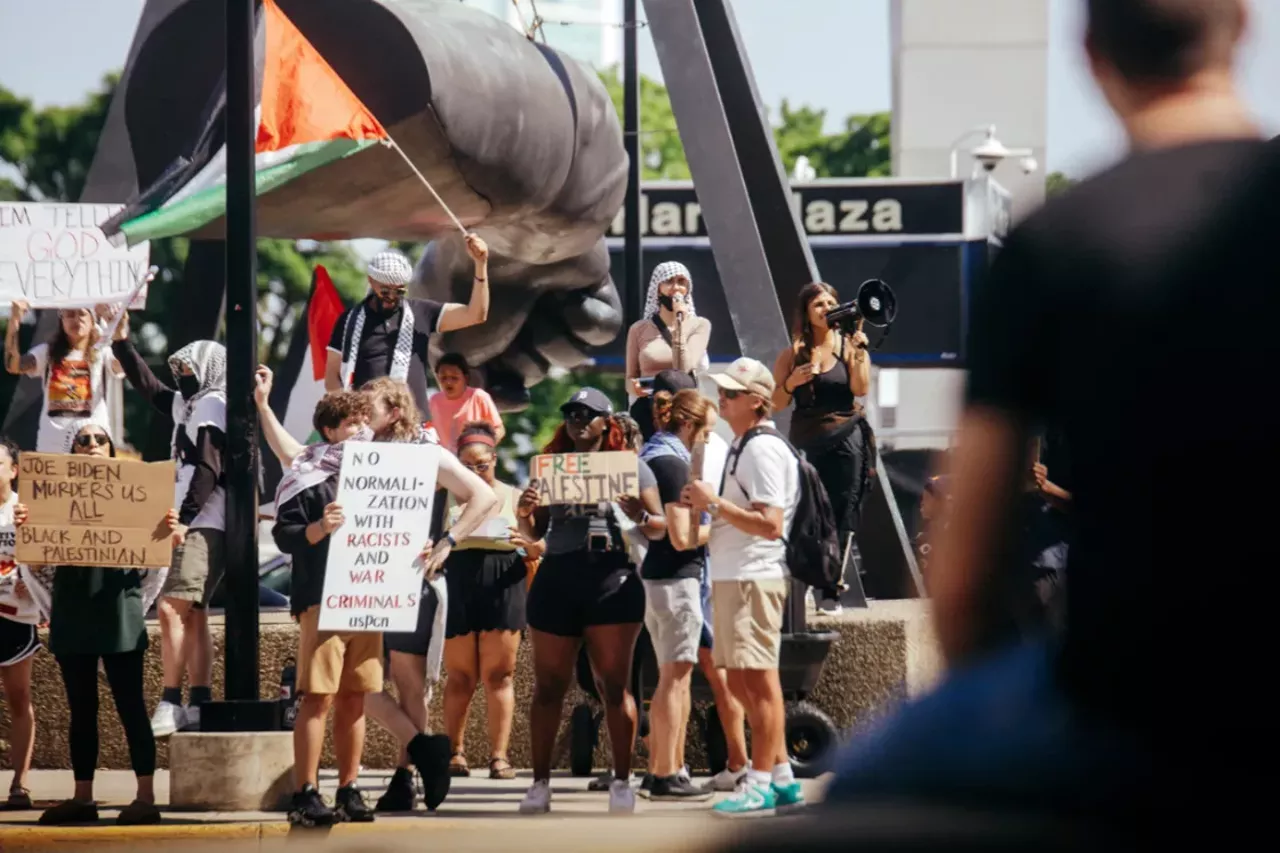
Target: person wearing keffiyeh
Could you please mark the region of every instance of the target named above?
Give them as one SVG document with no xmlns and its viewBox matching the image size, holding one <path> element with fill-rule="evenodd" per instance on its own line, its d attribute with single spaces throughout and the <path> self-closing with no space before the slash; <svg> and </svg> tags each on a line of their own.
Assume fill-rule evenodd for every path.
<svg viewBox="0 0 1280 853">
<path fill-rule="evenodd" d="M 177 492 L 178 526 L 173 561 L 158 607 L 163 671 L 163 693 L 151 720 L 156 737 L 165 737 L 184 728 L 198 729 L 201 705 L 211 699 L 212 641 L 208 626 L 207 604 L 225 566 L 225 522 L 224 459 L 226 443 L 226 352 L 222 344 L 206 340 L 192 342 L 171 355 L 168 360 L 173 386 L 156 377 L 130 340 L 127 312 L 115 332 L 112 349 L 129 382 L 155 409 L 173 421 L 172 456 L 177 464 Z M 189 705 L 183 706 L 181 687 L 184 670 L 191 684 Z"/>
<path fill-rule="evenodd" d="M 488 247 L 477 234 L 468 234 L 464 243 L 475 265 L 470 301 L 464 304 L 406 297 L 406 292 L 413 278 L 413 265 L 407 256 L 397 250 L 388 250 L 373 256 L 366 269 L 370 292 L 362 302 L 344 312 L 335 325 L 328 346 L 325 385 L 327 391 L 359 388 L 372 379 L 387 377 L 409 385 L 419 412 L 428 411 L 428 348 L 430 335 L 463 329 L 486 322 L 489 306 Z"/>
</svg>

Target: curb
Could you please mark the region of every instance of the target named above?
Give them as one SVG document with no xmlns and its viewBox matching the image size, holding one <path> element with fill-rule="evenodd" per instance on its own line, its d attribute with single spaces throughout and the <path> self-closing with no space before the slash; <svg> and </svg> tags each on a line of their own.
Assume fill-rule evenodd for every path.
<svg viewBox="0 0 1280 853">
<path fill-rule="evenodd" d="M 242 822 L 175 824 L 131 827 L 115 826 L 50 827 L 12 825 L 0 827 L 0 851 L 38 851 L 89 846 L 98 849 L 110 845 L 127 845 L 131 846 L 167 844 L 178 842 L 257 842 L 287 838 L 292 829 L 288 822 Z M 326 830 L 296 830 L 301 835 L 314 832 L 319 840 L 418 830 L 444 829 L 456 826 L 459 822 L 451 820 L 441 822 L 435 818 L 420 820 L 409 818 L 402 820 L 386 820 L 363 824 L 338 824 Z"/>
</svg>

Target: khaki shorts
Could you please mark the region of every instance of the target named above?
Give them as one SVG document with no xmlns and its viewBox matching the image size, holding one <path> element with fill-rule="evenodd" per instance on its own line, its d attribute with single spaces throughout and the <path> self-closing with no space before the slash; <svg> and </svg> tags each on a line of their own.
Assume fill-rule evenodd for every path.
<svg viewBox="0 0 1280 853">
<path fill-rule="evenodd" d="M 743 670 L 761 670 L 778 669 L 784 608 L 788 592 L 788 582 L 784 579 L 756 581 L 717 581 L 712 584 L 712 605 L 714 642 L 712 653 L 716 667 Z"/>
<path fill-rule="evenodd" d="M 318 626 L 321 606 L 315 605 L 299 615 L 298 684 L 297 688 L 299 692 L 329 695 L 340 693 L 377 693 L 383 689 L 383 634 L 366 632 L 352 633 L 320 632 Z"/>
<path fill-rule="evenodd" d="M 171 567 L 161 592 L 161 596 L 191 602 L 198 607 L 206 607 L 216 586 L 221 579 L 225 566 L 225 535 L 224 531 L 208 528 L 188 530 L 183 546 L 174 549 Z"/>
</svg>

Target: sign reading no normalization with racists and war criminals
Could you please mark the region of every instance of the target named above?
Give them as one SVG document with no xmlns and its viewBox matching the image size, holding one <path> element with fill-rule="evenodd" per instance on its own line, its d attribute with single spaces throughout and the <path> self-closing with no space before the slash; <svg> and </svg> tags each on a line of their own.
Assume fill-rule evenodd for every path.
<svg viewBox="0 0 1280 853">
<path fill-rule="evenodd" d="M 129 248 L 111 245 L 98 225 L 121 209 L 120 205 L 53 203 L 0 203 L 0 304 L 7 305 L 15 301 L 25 301 L 35 308 L 89 307 L 102 303 L 118 303 L 128 298 L 149 268 L 149 245 L 145 243 Z M 138 309 L 145 307 L 145 287 L 130 307 Z"/>
<path fill-rule="evenodd" d="M 440 449 L 437 445 L 389 443 L 345 442 L 336 501 L 342 507 L 346 522 L 331 534 L 318 629 L 337 632 L 379 631 L 386 632 L 411 632 L 416 629 L 424 572 L 421 552 L 429 541 Z"/>
<path fill-rule="evenodd" d="M 19 457 L 19 498 L 29 509 L 29 519 L 18 531 L 15 559 L 20 563 L 39 565 L 68 565 L 114 568 L 162 568 L 171 565 L 171 532 L 164 520 L 175 501 L 175 464 L 171 461 L 148 463 L 125 459 L 22 452 Z"/>
</svg>

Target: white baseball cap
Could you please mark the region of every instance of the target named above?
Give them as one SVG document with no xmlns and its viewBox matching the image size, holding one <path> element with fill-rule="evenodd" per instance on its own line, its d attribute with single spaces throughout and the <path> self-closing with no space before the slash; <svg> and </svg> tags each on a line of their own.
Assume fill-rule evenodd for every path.
<svg viewBox="0 0 1280 853">
<path fill-rule="evenodd" d="M 742 391 L 758 395 L 767 400 L 771 399 L 776 386 L 772 373 L 765 365 L 754 359 L 743 357 L 734 361 L 724 373 L 712 374 L 710 377 L 717 386 L 725 390 Z"/>
</svg>

